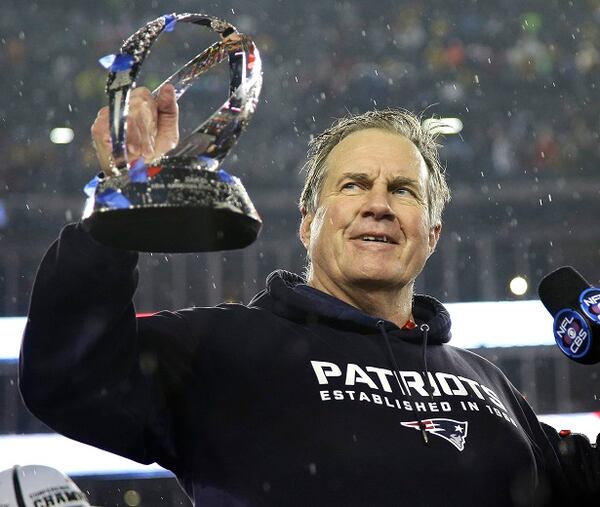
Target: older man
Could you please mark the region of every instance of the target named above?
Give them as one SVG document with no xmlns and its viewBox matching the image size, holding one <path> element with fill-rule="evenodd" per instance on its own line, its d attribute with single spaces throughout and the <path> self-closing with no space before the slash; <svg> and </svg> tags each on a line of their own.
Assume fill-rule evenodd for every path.
<svg viewBox="0 0 600 507">
<path fill-rule="evenodd" d="M 193 308 L 136 319 L 132 302 L 137 280 L 137 254 L 98 245 L 79 224 L 68 225 L 43 259 L 36 281 L 22 351 L 20 386 L 26 402 L 35 415 L 63 434 L 144 463 L 156 462 L 174 472 L 196 505 L 403 505 L 418 506 L 451 505 L 503 506 L 550 505 L 563 499 L 565 484 L 557 453 L 525 400 L 496 367 L 475 354 L 449 346 L 450 320 L 446 309 L 434 298 L 413 293 L 414 282 L 439 240 L 442 210 L 449 197 L 433 137 L 422 128 L 418 118 L 404 111 L 379 111 L 344 119 L 312 141 L 302 199 L 300 236 L 310 259 L 306 278 L 279 270 L 268 277 L 266 288 L 247 305 L 225 304 L 212 308 Z M 131 103 L 129 156 L 153 157 L 177 144 L 177 110 L 173 90 L 165 87 L 155 102 L 146 90 L 137 90 Z M 92 129 L 101 163 L 108 165 L 109 144 L 104 109 Z"/>
</svg>

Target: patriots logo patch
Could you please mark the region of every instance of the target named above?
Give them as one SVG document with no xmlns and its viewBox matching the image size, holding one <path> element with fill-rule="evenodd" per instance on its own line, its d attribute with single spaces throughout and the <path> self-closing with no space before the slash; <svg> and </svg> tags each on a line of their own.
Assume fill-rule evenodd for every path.
<svg viewBox="0 0 600 507">
<path fill-rule="evenodd" d="M 459 421 L 443 418 L 436 418 L 424 420 L 420 423 L 425 424 L 424 428 L 427 432 L 442 438 L 446 440 L 456 447 L 459 451 L 463 451 L 468 428 L 468 422 L 464 421 Z M 401 422 L 401 426 L 412 428 L 420 431 L 421 427 L 419 421 L 411 421 L 409 422 Z"/>
</svg>

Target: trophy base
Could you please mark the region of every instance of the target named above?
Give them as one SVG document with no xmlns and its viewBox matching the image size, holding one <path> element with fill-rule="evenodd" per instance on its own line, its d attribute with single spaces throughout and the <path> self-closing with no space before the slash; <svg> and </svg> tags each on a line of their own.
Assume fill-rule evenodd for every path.
<svg viewBox="0 0 600 507">
<path fill-rule="evenodd" d="M 223 171 L 216 172 L 203 168 L 200 162 L 188 159 L 163 159 L 160 165 L 154 167 L 158 172 L 142 181 L 132 181 L 130 173 L 124 172 L 103 178 L 96 188 L 93 212 L 84 216 L 83 223 L 94 239 L 103 244 L 129 250 L 144 252 L 185 253 L 240 249 L 250 244 L 256 239 L 262 223 L 240 180 Z"/>
<path fill-rule="evenodd" d="M 261 222 L 252 217 L 225 208 L 183 207 L 163 207 L 107 210 L 94 213 L 83 221 L 84 226 L 96 241 L 109 246 L 143 252 L 182 253 L 230 250 L 244 248 L 255 240 L 261 227 Z"/>
</svg>

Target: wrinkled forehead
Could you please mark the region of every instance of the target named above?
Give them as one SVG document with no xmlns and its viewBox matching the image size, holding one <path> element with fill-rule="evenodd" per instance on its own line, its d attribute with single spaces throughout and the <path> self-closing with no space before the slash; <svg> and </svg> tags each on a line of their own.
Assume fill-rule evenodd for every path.
<svg viewBox="0 0 600 507">
<path fill-rule="evenodd" d="M 390 180 L 400 177 L 413 179 L 425 185 L 428 177 L 427 165 L 417 146 L 403 135 L 385 130 L 379 129 L 365 129 L 351 133 L 340 141 L 331 151 L 325 160 L 326 182 L 334 181 L 346 172 L 363 173 L 375 176 L 381 175 Z"/>
</svg>

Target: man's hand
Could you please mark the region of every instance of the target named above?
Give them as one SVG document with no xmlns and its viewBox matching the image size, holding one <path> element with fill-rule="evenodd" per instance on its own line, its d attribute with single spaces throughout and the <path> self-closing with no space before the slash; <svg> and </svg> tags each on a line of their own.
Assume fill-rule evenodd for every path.
<svg viewBox="0 0 600 507">
<path fill-rule="evenodd" d="M 178 107 L 175 96 L 175 88 L 168 83 L 161 88 L 155 99 L 147 88 L 141 87 L 132 90 L 129 97 L 129 111 L 127 122 L 126 140 L 128 157 L 130 161 L 142 157 L 147 161 L 154 159 L 177 146 L 179 140 L 178 117 Z M 109 111 L 107 105 L 100 110 L 91 128 L 91 132 L 97 156 L 102 170 L 106 171 L 110 166 L 110 156 L 112 152 L 109 124 Z"/>
<path fill-rule="evenodd" d="M 600 442 L 600 433 L 595 444 L 591 444 L 586 436 L 565 430 L 558 432 L 552 427 L 544 423 L 540 424 L 553 446 L 558 457 L 568 484 L 567 495 L 570 500 L 568 504 L 580 507 L 600 505 L 600 450 L 598 446 Z"/>
</svg>

